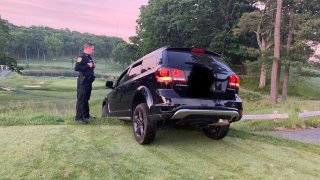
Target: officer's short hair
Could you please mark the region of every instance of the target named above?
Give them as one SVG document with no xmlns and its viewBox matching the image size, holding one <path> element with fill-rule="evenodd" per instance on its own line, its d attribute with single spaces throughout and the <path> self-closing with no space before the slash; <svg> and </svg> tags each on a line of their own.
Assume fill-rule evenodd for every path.
<svg viewBox="0 0 320 180">
<path fill-rule="evenodd" d="M 95 46 L 91 43 L 85 43 L 84 45 L 84 49 Z"/>
</svg>

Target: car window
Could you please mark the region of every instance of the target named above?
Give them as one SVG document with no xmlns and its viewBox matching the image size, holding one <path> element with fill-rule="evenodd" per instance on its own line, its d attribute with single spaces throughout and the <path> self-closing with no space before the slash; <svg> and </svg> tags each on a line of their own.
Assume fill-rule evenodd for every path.
<svg viewBox="0 0 320 180">
<path fill-rule="evenodd" d="M 127 76 L 128 69 L 126 69 L 119 77 L 115 86 L 116 87 L 123 83 L 125 80 L 126 78 L 127 80 L 128 74 Z"/>
<path fill-rule="evenodd" d="M 150 56 L 144 59 L 142 65 L 142 72 L 144 72 L 154 68 L 155 67 L 160 64 L 161 60 L 161 59 L 157 53 L 156 55 L 152 56 Z"/>
<path fill-rule="evenodd" d="M 189 70 L 195 64 L 201 64 L 206 66 L 210 68 L 212 71 L 217 72 L 230 72 L 231 70 L 223 61 L 223 60 L 216 56 L 211 55 L 207 54 L 202 54 L 189 52 L 173 51 L 168 51 L 168 62 L 171 67 L 185 70 Z"/>
<path fill-rule="evenodd" d="M 141 74 L 142 65 L 142 61 L 138 62 L 138 63 L 133 65 L 129 73 L 129 79 L 133 78 Z"/>
</svg>

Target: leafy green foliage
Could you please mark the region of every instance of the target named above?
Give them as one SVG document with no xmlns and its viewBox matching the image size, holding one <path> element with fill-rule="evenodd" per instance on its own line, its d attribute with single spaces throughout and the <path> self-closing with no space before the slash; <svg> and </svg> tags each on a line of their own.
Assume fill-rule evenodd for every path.
<svg viewBox="0 0 320 180">
<path fill-rule="evenodd" d="M 15 55 L 18 59 L 25 58 L 27 62 L 27 58 L 36 58 L 38 59 L 43 58 L 44 62 L 48 58 L 71 57 L 76 58 L 83 49 L 83 45 L 87 42 L 93 43 L 95 46 L 95 50 L 94 57 L 100 58 L 109 59 L 112 51 L 115 46 L 119 43 L 125 43 L 122 39 L 116 37 L 100 36 L 95 35 L 86 33 L 81 33 L 67 29 L 55 29 L 47 27 L 39 26 L 33 26 L 29 27 L 17 26 L 9 24 L 9 31 L 10 35 L 9 38 L 11 53 Z"/>
<path fill-rule="evenodd" d="M 14 71 L 20 73 L 23 68 L 18 66 L 17 63 L 17 62 L 13 57 L 8 54 L 9 53 L 0 52 L 0 64 L 3 65 L 7 65 L 11 71 Z"/>
<path fill-rule="evenodd" d="M 8 40 L 8 35 L 9 31 L 8 22 L 0 18 L 0 65 L 7 65 L 11 71 L 15 71 L 20 73 L 21 67 L 18 67 L 16 60 L 8 53 L 9 45 L 7 42 Z"/>
<path fill-rule="evenodd" d="M 148 5 L 141 8 L 137 29 L 137 36 L 130 39 L 139 47 L 138 55 L 142 55 L 163 46 L 180 47 L 198 47 L 212 50 L 222 54 L 227 59 L 231 60 L 234 62 L 241 61 L 246 54 L 242 52 L 239 44 L 248 44 L 248 41 L 245 41 L 232 33 L 233 28 L 243 13 L 252 11 L 255 8 L 250 4 L 251 2 L 246 0 L 236 1 L 229 0 L 225 2 L 214 0 L 207 1 L 203 0 L 151 0 Z M 253 34 L 245 34 L 251 36 Z"/>
<path fill-rule="evenodd" d="M 51 36 L 45 36 L 44 39 L 44 46 L 47 47 L 47 52 L 49 57 L 56 57 L 60 55 L 61 54 L 62 54 L 63 47 L 63 43 L 62 42 L 57 36 L 53 35 Z"/>
<path fill-rule="evenodd" d="M 123 70 L 125 67 L 125 65 L 127 65 L 138 59 L 137 54 L 137 50 L 134 45 L 132 45 L 124 43 L 119 43 L 114 49 L 112 52 L 112 56 L 114 57 L 114 61 L 119 63 L 120 65 L 121 63 Z"/>
</svg>

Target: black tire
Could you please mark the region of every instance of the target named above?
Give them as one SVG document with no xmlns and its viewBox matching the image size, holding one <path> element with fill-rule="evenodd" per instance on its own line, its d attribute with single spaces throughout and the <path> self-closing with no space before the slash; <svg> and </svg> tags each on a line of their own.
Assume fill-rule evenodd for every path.
<svg viewBox="0 0 320 180">
<path fill-rule="evenodd" d="M 225 126 L 211 126 L 203 128 L 203 131 L 206 136 L 212 139 L 218 140 L 224 138 L 228 133 L 230 126 L 231 125 L 227 125 Z"/>
<path fill-rule="evenodd" d="M 106 103 L 102 108 L 101 118 L 102 117 L 109 117 L 109 105 L 107 101 Z"/>
<path fill-rule="evenodd" d="M 149 109 L 146 103 L 141 103 L 135 107 L 132 117 L 133 125 L 133 130 L 136 141 L 140 144 L 147 144 L 151 143 L 154 139 L 156 135 L 156 123 L 152 122 L 148 117 L 149 113 Z"/>
</svg>

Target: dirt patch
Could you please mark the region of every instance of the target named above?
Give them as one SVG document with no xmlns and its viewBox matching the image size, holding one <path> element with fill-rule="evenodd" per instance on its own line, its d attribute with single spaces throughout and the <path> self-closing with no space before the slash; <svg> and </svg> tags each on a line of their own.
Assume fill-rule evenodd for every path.
<svg viewBox="0 0 320 180">
<path fill-rule="evenodd" d="M 42 86 L 40 85 L 24 85 L 24 87 L 31 88 L 40 88 Z"/>
<path fill-rule="evenodd" d="M 31 84 L 25 85 L 24 86 L 24 87 L 31 88 L 38 88 L 43 87 L 41 86 L 45 83 L 43 82 L 36 82 Z"/>
</svg>

